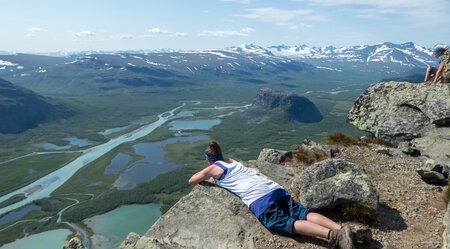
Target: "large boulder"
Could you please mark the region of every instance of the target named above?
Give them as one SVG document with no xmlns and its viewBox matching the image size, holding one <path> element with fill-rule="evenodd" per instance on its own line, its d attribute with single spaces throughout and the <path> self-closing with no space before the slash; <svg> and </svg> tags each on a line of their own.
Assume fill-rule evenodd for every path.
<svg viewBox="0 0 450 249">
<path fill-rule="evenodd" d="M 446 84 L 414 84 L 403 82 L 388 82 L 375 84 L 362 93 L 356 101 L 348 116 L 348 121 L 361 129 L 372 133 L 377 137 L 396 143 L 403 141 L 408 141 L 423 136 L 428 132 L 437 128 L 450 126 L 450 85 Z"/>
<path fill-rule="evenodd" d="M 198 185 L 186 196 L 182 198 L 151 227 L 146 234 L 139 238 L 134 234 L 130 234 L 122 244 L 120 249 L 167 249 L 190 248 L 257 248 L 272 247 L 267 245 L 274 242 L 274 235 L 266 230 L 238 197 L 225 189 L 207 183 Z M 259 162 L 254 160 L 245 163 L 249 169 L 260 174 L 269 176 L 274 180 L 285 186 L 293 179 L 294 174 L 291 168 L 263 161 Z M 289 238 L 281 238 L 278 243 L 287 246 L 294 241 Z"/>
<path fill-rule="evenodd" d="M 241 200 L 231 193 L 219 187 L 205 186 L 200 185 L 195 187 L 191 193 L 184 197 L 153 225 L 151 229 L 144 236 L 147 241 L 154 241 L 169 248 L 255 248 L 255 242 L 264 238 L 263 230 L 258 221 Z"/>
<path fill-rule="evenodd" d="M 348 116 L 348 121 L 361 129 L 372 133 L 376 136 L 399 145 L 398 149 L 404 153 L 414 156 L 422 156 L 433 159 L 434 164 L 431 168 L 450 168 L 450 84 L 414 84 L 402 82 L 389 82 L 377 84 L 367 89 L 356 101 Z M 447 181 L 448 175 L 438 171 L 422 168 L 417 171 L 425 182 L 444 185 Z"/>
<path fill-rule="evenodd" d="M 283 163 L 287 160 L 292 158 L 292 152 L 288 151 L 284 151 L 267 148 L 263 148 L 265 149 L 262 149 L 257 159 L 258 162 L 267 162 L 276 164 Z"/>
<path fill-rule="evenodd" d="M 295 178 L 292 184 L 292 188 L 300 201 L 306 207 L 314 209 L 329 209 L 337 206 L 349 204 L 362 204 L 376 211 L 378 207 L 379 194 L 376 188 L 362 168 L 354 164 L 341 159 L 328 159 L 314 164 L 305 169 L 299 176 Z"/>
</svg>

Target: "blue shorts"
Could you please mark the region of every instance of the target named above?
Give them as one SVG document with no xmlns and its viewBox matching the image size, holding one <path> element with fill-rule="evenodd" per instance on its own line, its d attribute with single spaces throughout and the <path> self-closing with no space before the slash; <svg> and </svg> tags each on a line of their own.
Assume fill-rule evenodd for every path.
<svg viewBox="0 0 450 249">
<path fill-rule="evenodd" d="M 258 220 L 268 229 L 274 232 L 279 233 L 285 235 L 294 235 L 293 229 L 294 223 L 297 220 L 306 220 L 306 217 L 310 210 L 291 198 L 291 196 L 285 196 L 273 204 L 258 217 Z"/>
</svg>

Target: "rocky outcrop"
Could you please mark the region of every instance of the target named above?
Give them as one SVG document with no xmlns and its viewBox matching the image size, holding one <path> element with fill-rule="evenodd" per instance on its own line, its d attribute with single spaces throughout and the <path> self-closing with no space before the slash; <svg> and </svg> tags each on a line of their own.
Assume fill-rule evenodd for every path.
<svg viewBox="0 0 450 249">
<path fill-rule="evenodd" d="M 181 199 L 165 214 L 156 222 L 146 234 L 139 238 L 136 234 L 131 233 L 121 245 L 120 249 L 154 249 L 209 248 L 294 248 L 295 238 L 280 236 L 273 234 L 263 227 L 260 223 L 238 197 L 226 190 L 207 183 L 197 185 L 187 196 Z M 249 161 L 244 164 L 255 172 L 269 177 L 291 191 L 295 185 L 291 184 L 298 176 L 293 168 L 287 165 L 276 164 L 268 162 L 266 155 L 270 155 L 276 150 L 265 149 L 261 154 L 258 160 Z M 339 160 L 340 164 L 350 168 L 343 160 Z M 361 178 L 357 175 L 354 179 L 360 183 Z M 366 189 L 367 185 L 363 184 L 361 188 Z M 354 192 L 354 189 L 348 189 L 349 192 Z M 322 166 L 312 165 L 313 168 Z M 370 183 L 369 190 L 373 187 Z M 369 203 L 374 206 L 377 204 Z"/>
<path fill-rule="evenodd" d="M 0 79 L 0 115 L 1 119 L 0 126 L 0 133 L 19 133 L 35 127 L 40 123 L 51 119 L 55 119 L 60 117 L 69 116 L 71 112 L 62 107 L 51 104 L 43 97 L 31 91 L 13 84 L 7 81 Z"/>
<path fill-rule="evenodd" d="M 336 206 L 356 203 L 364 205 L 376 211 L 378 207 L 378 202 L 379 196 L 375 187 L 367 175 L 362 168 L 354 164 L 344 160 L 332 159 L 328 159 L 314 164 L 303 171 L 298 178 L 297 176 L 292 184 L 292 188 L 301 203 L 306 206 L 313 209 L 329 209 Z"/>
<path fill-rule="evenodd" d="M 268 88 L 262 88 L 258 93 L 254 102 L 250 108 L 241 114 L 245 117 L 252 123 L 261 123 L 270 120 L 272 114 L 283 113 L 287 114 L 288 118 L 294 121 L 308 123 L 318 122 L 322 120 L 322 115 L 320 111 L 310 100 L 305 97 L 290 93 L 280 91 L 276 91 Z"/>
<path fill-rule="evenodd" d="M 85 249 L 85 248 L 82 243 L 80 239 L 76 237 L 72 237 L 74 238 L 71 238 L 63 248 L 64 249 Z"/>
<path fill-rule="evenodd" d="M 266 162 L 273 163 L 277 164 L 282 163 L 289 159 L 292 159 L 292 152 L 290 151 L 282 151 L 268 148 L 264 148 L 260 153 L 257 160 L 259 162 Z"/>
<path fill-rule="evenodd" d="M 450 84 L 413 84 L 401 82 L 388 82 L 374 85 L 365 91 L 356 101 L 348 116 L 349 122 L 366 131 L 370 132 L 378 137 L 398 144 L 398 150 L 412 156 L 420 156 L 422 163 L 421 169 L 416 169 L 423 181 L 432 184 L 447 185 L 450 171 Z M 450 213 L 448 208 L 443 223 L 446 228 L 443 234 L 443 248 L 450 248 Z"/>
<path fill-rule="evenodd" d="M 356 101 L 348 116 L 348 121 L 361 129 L 369 132 L 378 137 L 397 144 L 402 152 L 415 156 L 422 156 L 433 159 L 418 171 L 424 180 L 430 183 L 439 184 L 446 183 L 449 174 L 445 175 L 446 170 L 435 170 L 450 168 L 450 84 L 414 84 L 402 82 L 388 82 L 377 84 L 367 89 Z M 431 161 L 435 164 L 430 166 Z"/>
<path fill-rule="evenodd" d="M 361 129 L 372 133 L 377 137 L 396 143 L 403 141 L 409 141 L 415 138 L 422 137 L 431 130 L 442 127 L 450 127 L 450 85 L 444 84 L 414 84 L 402 82 L 389 82 L 376 84 L 364 91 L 356 101 L 348 116 L 348 121 Z"/>
<path fill-rule="evenodd" d="M 157 221 L 147 233 L 138 240 L 132 236 L 122 243 L 121 249 L 176 248 L 250 248 L 261 248 L 260 244 L 266 244 L 273 240 L 274 235 L 267 231 L 237 196 L 224 189 L 211 185 L 205 184 L 198 185 L 186 196 L 181 199 L 164 215 Z M 282 184 L 286 185 L 293 177 L 293 173 L 290 168 L 266 162 L 249 161 L 246 165 L 264 174 L 273 175 L 275 180 Z M 288 238 L 283 242 L 286 246 L 294 240 Z"/>
</svg>

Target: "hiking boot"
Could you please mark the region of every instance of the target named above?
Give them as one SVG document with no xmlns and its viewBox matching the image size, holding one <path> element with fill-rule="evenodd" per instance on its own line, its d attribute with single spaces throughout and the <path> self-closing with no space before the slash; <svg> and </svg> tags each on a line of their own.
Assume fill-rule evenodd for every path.
<svg viewBox="0 0 450 249">
<path fill-rule="evenodd" d="M 329 243 L 332 249 L 355 249 L 353 239 L 353 234 L 351 230 L 350 226 L 346 225 L 339 230 L 330 230 L 329 239 Z"/>
</svg>

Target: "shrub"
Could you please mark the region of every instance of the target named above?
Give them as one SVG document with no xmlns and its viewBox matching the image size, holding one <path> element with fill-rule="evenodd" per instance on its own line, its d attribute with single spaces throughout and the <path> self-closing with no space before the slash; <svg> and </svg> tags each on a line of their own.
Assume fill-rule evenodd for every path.
<svg viewBox="0 0 450 249">
<path fill-rule="evenodd" d="M 293 157 L 296 161 L 297 162 L 301 162 L 307 165 L 309 165 L 327 158 L 328 156 L 326 152 L 318 148 L 311 148 L 309 149 L 302 146 L 298 146 L 294 149 L 293 153 Z"/>
<path fill-rule="evenodd" d="M 366 137 L 362 139 L 362 142 L 365 143 L 375 144 L 382 145 L 386 147 L 390 147 L 393 148 L 397 147 L 396 145 L 388 141 L 384 140 L 380 138 L 372 137 Z"/>
<path fill-rule="evenodd" d="M 359 140 L 357 137 L 351 136 L 338 131 L 330 135 L 329 136 L 327 141 L 326 142 L 327 144 L 338 145 L 351 145 L 356 144 Z"/>
<path fill-rule="evenodd" d="M 376 210 L 373 209 L 363 204 L 358 203 L 354 203 L 352 204 L 348 204 L 342 207 L 341 206 L 341 211 L 344 216 L 350 220 L 363 223 L 369 223 L 375 220 L 376 216 Z"/>
</svg>

